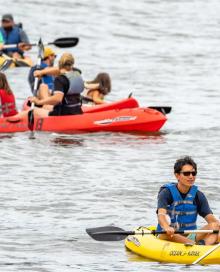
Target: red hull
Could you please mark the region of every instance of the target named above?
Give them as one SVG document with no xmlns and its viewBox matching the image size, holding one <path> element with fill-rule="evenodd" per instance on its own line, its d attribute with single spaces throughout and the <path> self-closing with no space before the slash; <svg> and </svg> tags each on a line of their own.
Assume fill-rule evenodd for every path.
<svg viewBox="0 0 220 272">
<path fill-rule="evenodd" d="M 103 105 L 89 106 L 83 105 L 82 110 L 83 108 L 83 112 L 87 112 L 85 113 L 91 112 L 89 113 L 96 112 L 109 110 L 118 109 L 131 108 L 135 108 L 139 107 L 137 100 L 132 97 L 130 98 L 128 98 L 120 100 L 115 102 L 102 104 Z"/>
<path fill-rule="evenodd" d="M 108 131 L 117 132 L 155 132 L 159 130 L 167 120 L 166 116 L 159 112 L 155 110 L 147 108 L 126 108 L 124 109 L 102 110 L 103 111 L 85 113 L 81 115 L 61 116 L 54 116 L 43 118 L 35 118 L 34 130 L 39 131 L 44 131 L 64 133 L 92 132 Z M 13 123 L 9 122 L 4 118 L 0 118 L 0 133 L 10 133 L 28 131 L 27 119 L 20 120 L 19 122 Z"/>
</svg>

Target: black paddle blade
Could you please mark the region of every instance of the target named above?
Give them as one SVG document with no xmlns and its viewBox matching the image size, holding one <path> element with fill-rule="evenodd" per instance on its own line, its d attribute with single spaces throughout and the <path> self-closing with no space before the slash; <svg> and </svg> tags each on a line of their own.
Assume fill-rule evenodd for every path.
<svg viewBox="0 0 220 272">
<path fill-rule="evenodd" d="M 0 71 L 4 71 L 8 69 L 9 67 L 10 69 L 10 67 L 13 62 L 13 60 L 11 59 L 6 59 L 2 64 L 0 67 Z"/>
<path fill-rule="evenodd" d="M 33 131 L 34 127 L 34 114 L 33 109 L 29 111 L 28 114 L 28 127 L 30 131 Z"/>
<path fill-rule="evenodd" d="M 40 60 L 44 58 L 44 47 L 41 37 L 38 42 L 38 59 L 40 59 Z"/>
<path fill-rule="evenodd" d="M 165 114 L 169 114 L 171 112 L 172 108 L 173 107 L 165 106 L 151 106 L 148 108 L 154 109 L 158 111 L 159 111 L 165 115 Z"/>
<path fill-rule="evenodd" d="M 92 228 L 86 229 L 87 234 L 93 238 L 94 240 L 101 241 L 117 241 L 124 240 L 128 235 L 132 235 L 135 233 L 132 231 L 125 231 L 122 229 L 118 227 L 110 226 L 106 226 L 104 227 Z"/>
<path fill-rule="evenodd" d="M 78 44 L 79 40 L 79 38 L 75 37 L 69 37 L 65 38 L 60 38 L 55 40 L 54 42 L 48 44 L 53 44 L 58 47 L 62 48 L 66 48 L 76 46 Z"/>
</svg>

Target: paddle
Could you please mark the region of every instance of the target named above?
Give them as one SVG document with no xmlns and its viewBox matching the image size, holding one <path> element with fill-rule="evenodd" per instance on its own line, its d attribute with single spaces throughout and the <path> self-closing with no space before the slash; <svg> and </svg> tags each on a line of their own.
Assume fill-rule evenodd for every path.
<svg viewBox="0 0 220 272">
<path fill-rule="evenodd" d="M 5 61 L 1 64 L 0 69 L 0 71 L 4 71 L 8 69 L 13 62 L 13 60 L 11 59 L 5 59 Z"/>
<path fill-rule="evenodd" d="M 55 40 L 52 42 L 47 43 L 46 45 L 54 45 L 58 47 L 63 48 L 72 47 L 77 45 L 79 41 L 79 38 L 75 37 L 66 37 L 62 38 L 59 38 Z M 9 45 L 4 45 L 3 49 L 4 48 L 6 49 L 9 48 L 13 48 L 18 46 L 18 44 L 7 44 Z M 31 43 L 29 44 L 26 45 L 37 46 L 38 46 L 38 43 Z"/>
<path fill-rule="evenodd" d="M 87 234 L 93 238 L 94 240 L 101 241 L 118 241 L 123 240 L 129 235 L 142 235 L 154 234 L 152 235 L 160 234 L 164 234 L 167 232 L 163 231 L 148 230 L 136 231 L 126 231 L 118 227 L 112 226 L 103 226 L 105 227 L 90 228 L 86 229 Z M 175 234 L 181 234 L 200 233 L 219 233 L 219 230 L 186 230 L 184 231 L 175 231 Z"/>
<path fill-rule="evenodd" d="M 148 108 L 154 109 L 158 111 L 159 111 L 165 115 L 165 114 L 169 114 L 171 111 L 172 107 L 166 106 L 151 106 Z"/>
<path fill-rule="evenodd" d="M 171 111 L 172 107 L 168 106 L 151 106 L 147 108 L 149 108 L 154 109 L 158 111 L 159 111 L 165 115 L 165 114 L 169 114 Z M 133 93 L 131 92 L 128 96 L 129 99 L 131 97 Z"/>
<path fill-rule="evenodd" d="M 31 132 L 31 134 L 30 138 L 34 138 L 33 129 L 34 131 L 34 104 L 32 101 L 31 106 L 31 108 L 29 112 L 28 113 L 28 127 Z M 38 44 L 38 52 L 37 65 L 36 65 L 39 70 L 41 63 L 41 61 L 42 57 L 43 59 L 44 47 L 41 39 L 40 37 Z M 33 94 L 36 96 L 38 88 L 38 84 L 39 78 L 37 77 L 35 77 L 34 86 Z"/>
<path fill-rule="evenodd" d="M 0 70 L 4 71 L 8 69 L 12 63 L 16 66 L 14 67 L 30 67 L 30 63 L 29 65 L 25 60 L 26 59 L 18 59 L 10 57 L 6 54 L 1 54 L 2 57 L 6 59 L 5 60 L 3 64 L 1 65 Z"/>
<path fill-rule="evenodd" d="M 203 255 L 197 259 L 197 260 L 192 263 L 192 265 L 197 264 L 201 261 L 206 257 L 212 253 L 214 251 L 220 247 L 220 243 L 217 244 L 209 250 Z"/>
</svg>

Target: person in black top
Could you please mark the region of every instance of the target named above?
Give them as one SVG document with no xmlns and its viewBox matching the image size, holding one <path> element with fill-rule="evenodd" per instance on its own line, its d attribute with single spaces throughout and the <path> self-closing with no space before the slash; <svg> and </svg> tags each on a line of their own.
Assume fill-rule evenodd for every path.
<svg viewBox="0 0 220 272">
<path fill-rule="evenodd" d="M 81 98 L 80 94 L 83 92 L 84 86 L 84 82 L 82 78 L 79 70 L 73 67 L 74 63 L 74 59 L 72 55 L 68 53 L 64 53 L 61 57 L 59 61 L 59 67 L 60 75 L 57 76 L 54 81 L 54 90 L 52 95 L 43 99 L 38 99 L 36 96 L 28 98 L 30 102 L 38 106 L 42 106 L 46 105 L 47 109 L 43 108 L 35 107 L 34 110 L 34 114 L 38 117 L 56 116 L 65 115 L 69 115 L 82 114 L 81 103 Z M 29 110 L 18 113 L 18 114 L 8 119 L 8 121 L 12 121 L 18 120 L 28 115 Z M 48 104 L 51 107 L 48 109 Z"/>
<path fill-rule="evenodd" d="M 81 99 L 80 95 L 83 91 L 84 87 L 84 82 L 81 76 L 79 71 L 73 67 L 74 63 L 74 59 L 72 55 L 68 53 L 64 53 L 61 57 L 59 61 L 59 65 L 60 75 L 57 76 L 54 81 L 54 89 L 53 94 L 49 97 L 40 100 L 36 97 L 31 97 L 29 100 L 35 104 L 40 106 L 47 105 L 51 105 L 54 107 L 51 111 L 41 108 L 35 108 L 34 111 L 35 114 L 41 117 L 49 116 L 68 115 L 78 114 L 82 114 L 81 105 Z"/>
<path fill-rule="evenodd" d="M 161 234 L 158 238 L 175 242 L 188 243 L 195 243 L 209 245 L 219 242 L 220 238 L 218 234 L 198 233 L 193 237 L 193 235 L 186 236 L 179 234 L 175 234 L 175 230 L 194 230 L 197 228 L 196 223 L 197 216 L 198 214 L 204 218 L 207 223 L 202 229 L 205 230 L 219 230 L 220 222 L 213 214 L 209 206 L 208 201 L 204 194 L 194 185 L 197 173 L 197 166 L 191 157 L 186 156 L 177 160 L 174 166 L 174 173 L 178 183 L 169 183 L 162 186 L 159 192 L 158 197 L 157 213 L 158 217 L 158 224 L 157 231 L 164 230 L 167 234 Z"/>
</svg>

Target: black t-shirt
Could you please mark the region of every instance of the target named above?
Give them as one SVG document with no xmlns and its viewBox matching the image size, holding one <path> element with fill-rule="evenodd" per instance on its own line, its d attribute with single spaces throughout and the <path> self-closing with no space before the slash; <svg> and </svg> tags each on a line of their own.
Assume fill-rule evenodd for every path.
<svg viewBox="0 0 220 272">
<path fill-rule="evenodd" d="M 208 201 L 204 194 L 200 191 L 198 190 L 195 197 L 194 201 L 194 205 L 196 205 L 198 214 L 204 218 L 205 217 L 209 214 L 212 214 L 212 210 L 210 209 Z M 161 208 L 167 209 L 167 206 L 172 204 L 173 202 L 173 198 L 171 193 L 169 189 L 167 188 L 165 188 L 161 190 L 158 195 L 158 200 L 157 211 Z M 187 194 L 182 194 L 184 193 L 179 192 L 183 199 L 185 198 Z"/>
<path fill-rule="evenodd" d="M 61 76 L 56 77 L 54 81 L 54 89 L 55 93 L 57 91 L 63 92 L 64 94 L 64 95 L 68 92 L 69 86 L 69 81 L 67 77 L 63 75 L 59 75 Z"/>
</svg>

